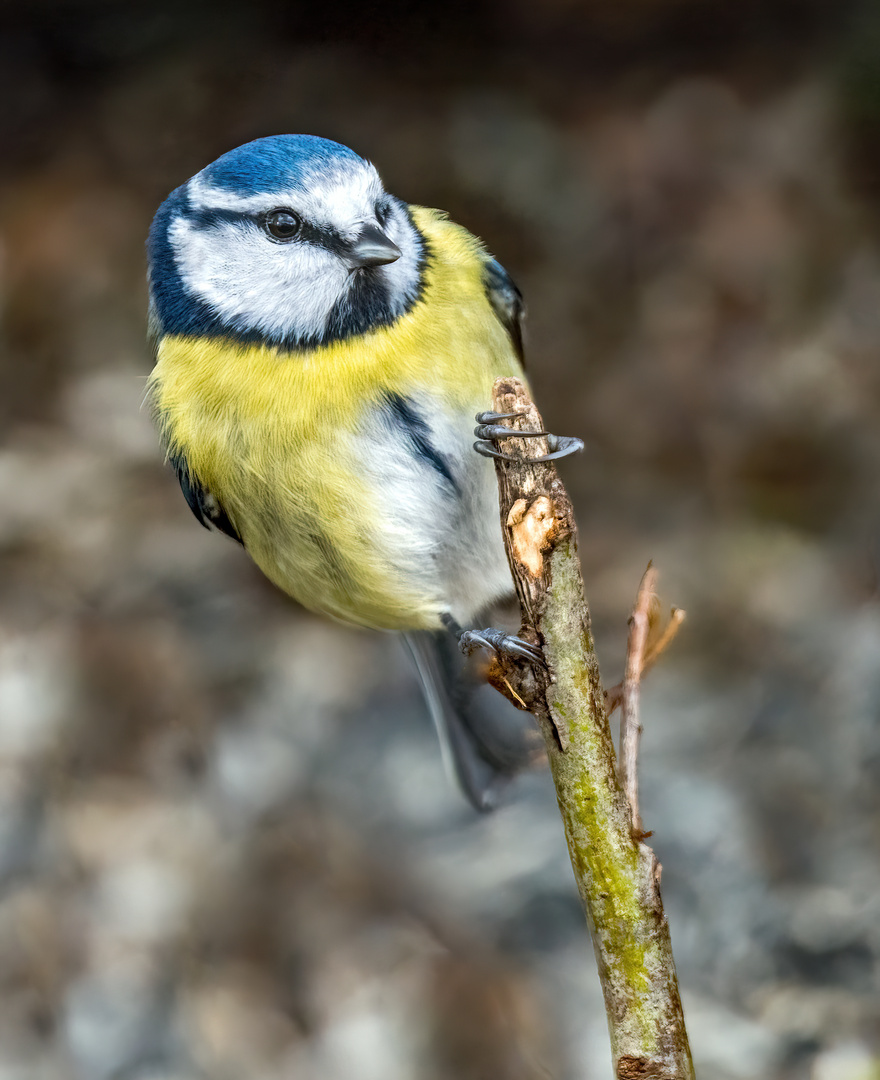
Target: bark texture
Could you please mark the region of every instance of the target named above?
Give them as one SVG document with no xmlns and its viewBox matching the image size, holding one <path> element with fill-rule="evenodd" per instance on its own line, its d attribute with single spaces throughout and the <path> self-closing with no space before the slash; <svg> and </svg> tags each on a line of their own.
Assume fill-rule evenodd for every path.
<svg viewBox="0 0 880 1080">
<path fill-rule="evenodd" d="M 619 780 L 577 552 L 577 534 L 572 505 L 552 463 L 536 463 L 528 460 L 548 452 L 546 438 L 501 440 L 497 447 L 516 461 L 496 460 L 503 534 L 522 610 L 521 637 L 542 646 L 547 668 L 496 660 L 491 681 L 505 695 L 534 712 L 544 736 L 573 867 L 593 942 L 606 1006 L 615 1077 L 690 1080 L 694 1074 L 679 994 L 668 926 L 659 890 L 660 868 L 652 850 L 640 840 L 640 825 L 634 827 L 628 802 Z M 507 422 L 520 430 L 543 430 L 543 424 L 521 381 L 508 378 L 495 382 L 493 408 L 497 413 L 522 412 L 522 416 Z"/>
</svg>

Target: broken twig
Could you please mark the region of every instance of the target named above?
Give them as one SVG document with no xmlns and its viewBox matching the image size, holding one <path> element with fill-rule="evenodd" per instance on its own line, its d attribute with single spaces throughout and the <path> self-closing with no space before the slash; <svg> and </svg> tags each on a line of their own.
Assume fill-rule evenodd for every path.
<svg viewBox="0 0 880 1080">
<path fill-rule="evenodd" d="M 657 573 L 650 563 L 641 580 L 635 606 L 629 621 L 629 629 L 621 709 L 619 759 L 619 777 L 629 804 L 634 836 L 640 840 L 644 836 L 639 808 L 638 787 L 638 751 L 642 729 L 639 719 L 640 682 L 643 670 L 651 621 L 651 609 L 657 605 L 656 587 Z"/>
<path fill-rule="evenodd" d="M 641 669 L 641 675 L 644 676 L 654 665 L 676 636 L 686 617 L 686 612 L 679 608 L 672 608 L 669 619 L 661 633 L 652 640 L 652 633 L 655 627 L 652 620 L 646 650 Z M 624 683 L 622 681 L 604 692 L 606 710 L 609 717 L 621 705 L 623 698 Z"/>
</svg>

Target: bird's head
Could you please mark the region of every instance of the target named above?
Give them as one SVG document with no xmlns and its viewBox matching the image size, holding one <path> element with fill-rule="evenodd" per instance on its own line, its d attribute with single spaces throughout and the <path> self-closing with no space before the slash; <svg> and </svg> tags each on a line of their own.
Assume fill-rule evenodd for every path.
<svg viewBox="0 0 880 1080">
<path fill-rule="evenodd" d="M 148 243 L 152 304 L 162 332 L 222 336 L 294 349 L 341 340 L 393 322 L 410 308 L 419 294 L 425 247 L 404 203 L 386 192 L 374 167 L 343 145 L 313 136 L 284 135 L 258 139 L 223 155 L 171 194 L 155 215 Z"/>
</svg>

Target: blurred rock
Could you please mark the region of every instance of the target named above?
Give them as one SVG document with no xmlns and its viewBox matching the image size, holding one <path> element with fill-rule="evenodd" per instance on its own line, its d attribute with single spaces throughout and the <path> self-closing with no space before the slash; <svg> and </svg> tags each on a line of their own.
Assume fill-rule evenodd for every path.
<svg viewBox="0 0 880 1080">
<path fill-rule="evenodd" d="M 873 1055 L 866 1046 L 857 1042 L 839 1044 L 819 1054 L 815 1061 L 810 1075 L 812 1080 L 875 1080 L 880 1073 L 880 1059 Z"/>
</svg>

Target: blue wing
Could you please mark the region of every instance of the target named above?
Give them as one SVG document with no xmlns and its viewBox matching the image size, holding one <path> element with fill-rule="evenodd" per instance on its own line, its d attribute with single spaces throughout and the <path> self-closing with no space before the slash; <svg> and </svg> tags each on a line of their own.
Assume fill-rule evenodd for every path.
<svg viewBox="0 0 880 1080">
<path fill-rule="evenodd" d="M 183 494 L 196 519 L 207 529 L 215 528 L 238 542 L 243 543 L 240 536 L 226 512 L 214 495 L 205 488 L 192 473 L 185 458 L 180 454 L 170 456 L 169 461 L 174 469 Z"/>
<path fill-rule="evenodd" d="M 485 264 L 483 280 L 488 299 L 499 320 L 508 332 L 521 365 L 524 367 L 523 331 L 522 326 L 525 310 L 522 294 L 508 273 L 497 260 L 493 259 Z"/>
</svg>

